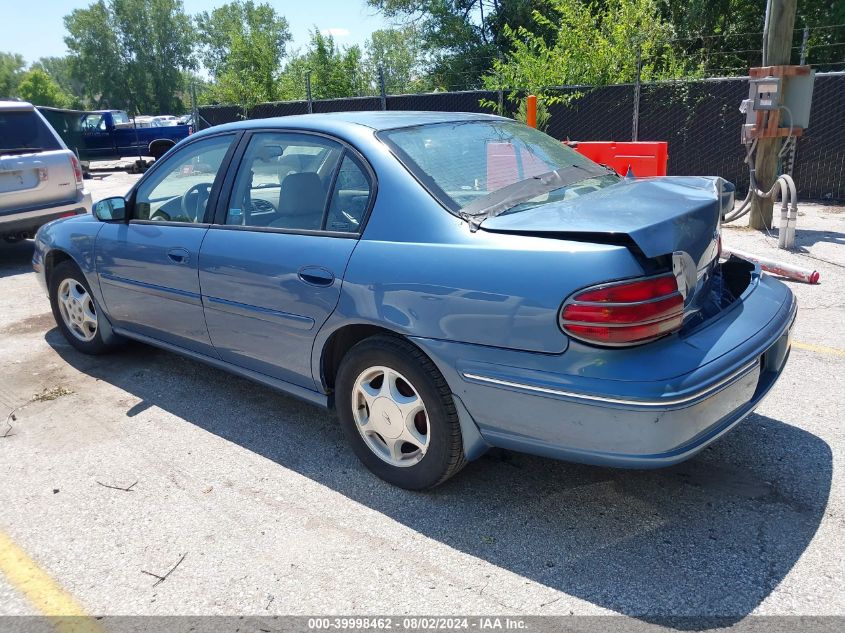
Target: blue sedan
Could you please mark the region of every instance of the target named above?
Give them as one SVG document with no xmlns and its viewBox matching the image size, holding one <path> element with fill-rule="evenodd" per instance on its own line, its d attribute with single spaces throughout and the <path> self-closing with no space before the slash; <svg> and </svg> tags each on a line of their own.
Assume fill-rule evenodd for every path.
<svg viewBox="0 0 845 633">
<path fill-rule="evenodd" d="M 689 458 L 746 418 L 775 383 L 788 357 L 796 303 L 790 290 L 744 259 L 720 259 L 720 217 L 733 203 L 733 186 L 716 177 L 621 178 L 542 133 L 505 118 L 472 113 L 359 112 L 255 120 L 211 128 L 182 141 L 151 168 L 126 197 L 98 201 L 93 215 L 57 220 L 38 231 L 33 261 L 62 334 L 80 351 L 99 355 L 129 338 L 184 354 L 335 411 L 353 452 L 377 476 L 407 489 L 425 489 L 443 482 L 491 446 L 598 465 L 644 468 L 668 466 Z"/>
</svg>

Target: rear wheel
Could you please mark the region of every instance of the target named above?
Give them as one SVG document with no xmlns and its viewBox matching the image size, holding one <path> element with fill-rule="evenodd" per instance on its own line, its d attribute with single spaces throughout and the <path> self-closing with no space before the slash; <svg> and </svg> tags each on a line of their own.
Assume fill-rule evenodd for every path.
<svg viewBox="0 0 845 633">
<path fill-rule="evenodd" d="M 158 142 L 151 145 L 149 149 L 149 155 L 153 157 L 156 161 L 160 159 L 174 144 L 169 142 Z"/>
<path fill-rule="evenodd" d="M 50 279 L 50 301 L 55 320 L 64 337 L 78 350 L 88 354 L 101 354 L 111 349 L 113 345 L 104 342 L 99 312 L 88 284 L 80 269 L 72 261 L 65 261 L 58 264 L 52 272 Z"/>
<path fill-rule="evenodd" d="M 365 340 L 353 347 L 342 360 L 336 382 L 336 405 L 343 430 L 355 453 L 369 470 L 390 483 L 406 489 L 419 490 L 438 485 L 459 471 L 465 463 L 459 422 L 448 385 L 432 362 L 416 347 L 397 337 L 377 336 Z"/>
</svg>

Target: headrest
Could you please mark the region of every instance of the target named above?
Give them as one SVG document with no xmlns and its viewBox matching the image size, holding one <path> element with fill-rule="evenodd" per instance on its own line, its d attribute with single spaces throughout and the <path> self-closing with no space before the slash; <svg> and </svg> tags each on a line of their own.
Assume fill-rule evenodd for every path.
<svg viewBox="0 0 845 633">
<path fill-rule="evenodd" d="M 288 174 L 281 183 L 280 191 L 279 212 L 283 214 L 292 215 L 322 214 L 326 196 L 321 180 L 314 171 Z"/>
</svg>

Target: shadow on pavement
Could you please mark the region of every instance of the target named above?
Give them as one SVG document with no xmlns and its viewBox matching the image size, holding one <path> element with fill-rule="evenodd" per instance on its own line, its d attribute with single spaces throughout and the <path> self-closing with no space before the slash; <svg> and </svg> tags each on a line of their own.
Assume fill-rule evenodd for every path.
<svg viewBox="0 0 845 633">
<path fill-rule="evenodd" d="M 0 278 L 9 277 L 32 272 L 33 241 L 29 240 L 14 243 L 10 243 L 0 240 Z"/>
<path fill-rule="evenodd" d="M 394 488 L 369 475 L 350 453 L 332 414 L 202 364 L 145 346 L 130 344 L 115 355 L 96 358 L 79 355 L 54 328 L 46 337 L 59 355 L 75 368 L 129 392 L 144 401 L 125 412 L 130 418 L 153 405 L 312 479 L 431 538 L 529 579 L 608 609 L 649 622 L 667 623 L 666 618 L 716 616 L 729 618 L 721 627 L 747 616 L 782 581 L 813 538 L 825 510 L 831 482 L 832 454 L 827 444 L 811 433 L 756 413 L 715 445 L 687 463 L 660 471 L 623 471 L 577 465 L 498 451 L 468 465 L 458 476 L 430 493 L 411 493 Z M 677 628 L 705 628 L 694 619 L 674 622 Z M 510 604 L 512 608 L 542 612 L 538 605 Z"/>
<path fill-rule="evenodd" d="M 802 249 L 806 247 L 810 247 L 821 242 L 827 242 L 839 245 L 845 245 L 845 233 L 809 229 L 797 228 L 795 236 L 795 243 L 797 248 Z"/>
</svg>

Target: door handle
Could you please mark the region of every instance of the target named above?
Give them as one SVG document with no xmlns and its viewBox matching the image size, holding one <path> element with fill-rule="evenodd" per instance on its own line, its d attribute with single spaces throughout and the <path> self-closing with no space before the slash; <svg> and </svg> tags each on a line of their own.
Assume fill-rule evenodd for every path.
<svg viewBox="0 0 845 633">
<path fill-rule="evenodd" d="M 306 266 L 299 269 L 298 274 L 298 278 L 305 283 L 310 285 L 324 287 L 331 286 L 335 279 L 335 275 L 331 272 L 324 268 L 316 266 Z"/>
<path fill-rule="evenodd" d="M 186 249 L 176 248 L 168 251 L 167 256 L 171 262 L 178 264 L 187 264 L 189 261 L 189 253 Z"/>
</svg>

